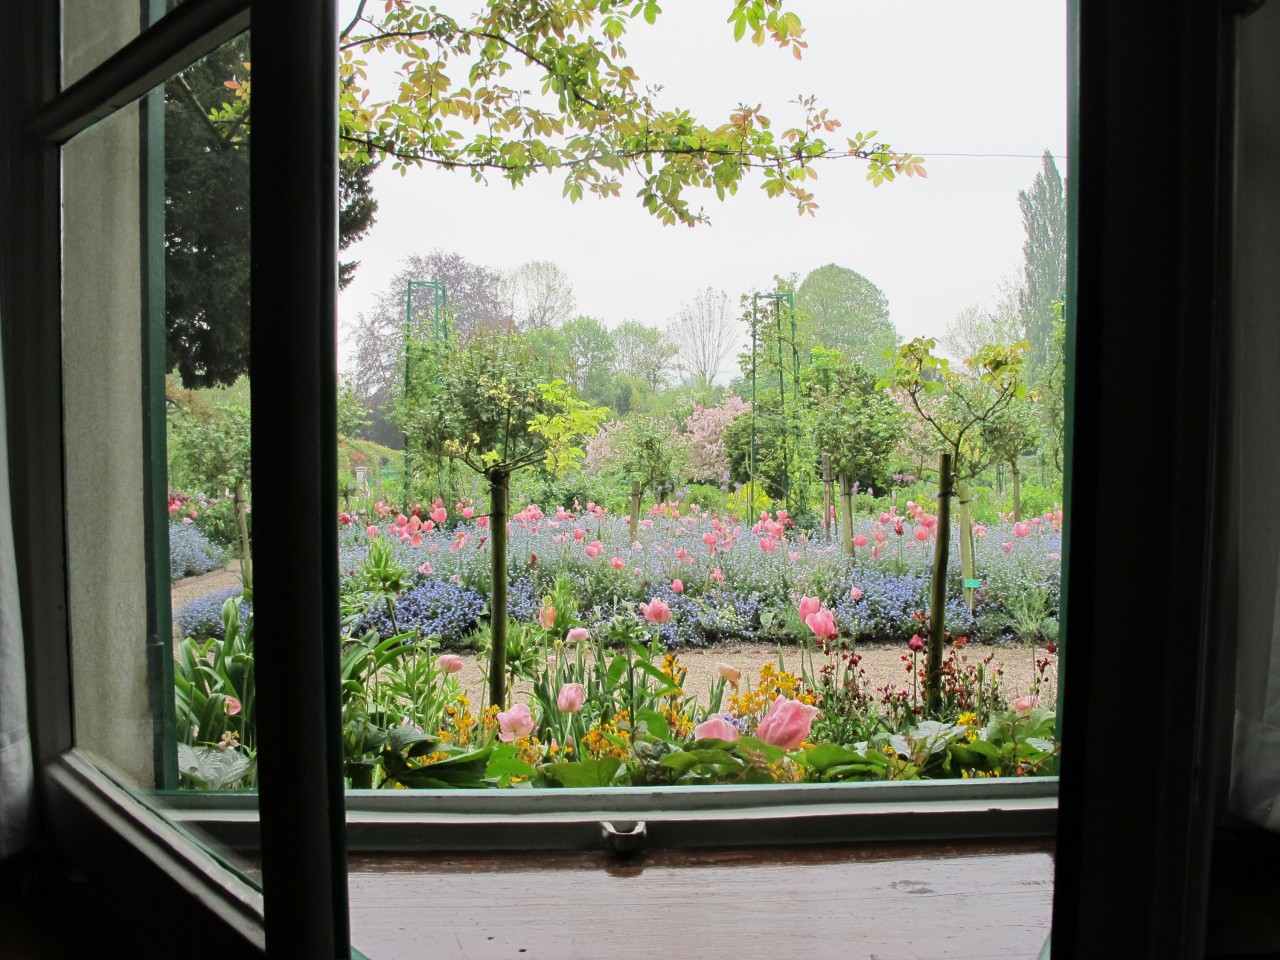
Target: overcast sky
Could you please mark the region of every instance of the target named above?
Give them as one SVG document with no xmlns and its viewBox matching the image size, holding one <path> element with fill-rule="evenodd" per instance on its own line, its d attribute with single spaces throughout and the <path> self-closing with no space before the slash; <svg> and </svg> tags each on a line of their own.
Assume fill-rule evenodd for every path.
<svg viewBox="0 0 1280 960">
<path fill-rule="evenodd" d="M 717 125 L 739 103 L 762 104 L 776 127 L 790 126 L 800 118 L 790 100 L 812 93 L 844 126 L 840 133 L 875 130 L 896 149 L 925 155 L 928 180 L 904 179 L 875 188 L 865 181 L 865 166 L 854 159 L 823 162 L 813 189 L 820 207 L 815 217 L 800 217 L 786 199 L 768 200 L 753 176 L 722 204 L 711 193 L 698 200 L 713 222 L 693 228 L 661 225 L 633 198 L 639 183 L 624 182 L 622 197 L 571 204 L 561 197 L 562 178 L 546 174 L 514 190 L 498 178 L 479 186 L 467 176 L 424 167 L 402 176 L 385 168 L 374 175 L 378 220 L 368 237 L 343 255 L 362 262 L 355 280 L 340 297 L 343 331 L 383 292 L 407 255 L 442 248 L 502 271 L 535 259 L 552 259 L 571 277 L 580 312 L 600 317 L 610 328 L 629 318 L 661 327 L 703 286 L 721 288 L 732 296 L 769 285 L 774 274 L 800 274 L 832 262 L 860 272 L 885 291 L 899 336 L 937 336 L 965 305 L 994 299 L 1001 278 L 1021 271 L 1023 233 L 1016 194 L 1031 184 L 1047 147 L 1066 177 L 1066 16 L 1064 0 L 901 0 L 889 4 L 847 0 L 793 0 L 787 5 L 802 17 L 809 46 L 801 62 L 775 47 L 732 42 L 727 0 L 667 0 L 654 27 L 639 22 L 627 36 L 629 59 L 646 84 L 662 84 L 661 103 L 687 107 L 702 121 Z M 438 5 L 452 10 L 475 8 L 475 0 Z"/>
</svg>

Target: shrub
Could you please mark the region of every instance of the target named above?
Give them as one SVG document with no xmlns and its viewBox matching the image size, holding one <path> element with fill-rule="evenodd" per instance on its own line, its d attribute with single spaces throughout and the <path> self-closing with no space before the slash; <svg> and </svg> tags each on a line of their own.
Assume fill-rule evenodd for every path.
<svg viewBox="0 0 1280 960">
<path fill-rule="evenodd" d="M 222 617 L 223 604 L 228 598 L 241 596 L 244 590 L 238 586 L 223 589 L 200 597 L 184 605 L 174 613 L 173 619 L 184 637 L 188 637 L 201 641 L 212 638 L 223 639 L 224 629 Z M 247 602 L 240 602 L 240 622 L 246 622 L 251 612 L 251 605 Z"/>
<path fill-rule="evenodd" d="M 169 531 L 170 580 L 176 581 L 186 577 L 202 574 L 222 568 L 226 560 L 225 552 L 213 544 L 192 524 L 170 523 Z"/>
</svg>

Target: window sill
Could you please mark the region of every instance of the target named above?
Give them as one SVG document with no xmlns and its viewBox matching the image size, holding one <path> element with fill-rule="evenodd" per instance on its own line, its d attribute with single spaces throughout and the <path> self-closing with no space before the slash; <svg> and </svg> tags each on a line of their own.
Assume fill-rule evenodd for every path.
<svg viewBox="0 0 1280 960">
<path fill-rule="evenodd" d="M 623 833 L 636 822 L 646 824 L 641 849 L 701 848 L 791 844 L 1053 837 L 1056 830 L 1057 778 L 1005 780 L 691 787 L 482 791 L 351 791 L 346 794 L 349 851 L 598 850 L 615 846 L 601 825 L 607 822 Z M 235 849 L 251 849 L 256 845 L 257 813 L 245 795 L 177 791 L 156 795 L 173 822 L 207 834 Z"/>
</svg>

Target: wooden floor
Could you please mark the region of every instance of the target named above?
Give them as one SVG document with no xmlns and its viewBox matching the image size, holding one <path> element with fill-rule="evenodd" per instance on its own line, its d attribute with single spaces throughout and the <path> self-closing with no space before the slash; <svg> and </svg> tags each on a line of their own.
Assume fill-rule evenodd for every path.
<svg viewBox="0 0 1280 960">
<path fill-rule="evenodd" d="M 349 867 L 353 944 L 372 960 L 420 958 L 606 960 L 659 957 L 794 960 L 989 960 L 1037 957 L 1049 931 L 1052 893 L 1052 842 L 842 846 L 652 853 L 628 862 L 600 854 L 352 854 Z"/>
</svg>

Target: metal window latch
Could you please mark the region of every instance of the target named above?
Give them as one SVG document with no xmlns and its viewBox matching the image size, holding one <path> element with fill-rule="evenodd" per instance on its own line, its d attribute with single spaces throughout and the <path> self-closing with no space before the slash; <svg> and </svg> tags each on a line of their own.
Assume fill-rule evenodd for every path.
<svg viewBox="0 0 1280 960">
<path fill-rule="evenodd" d="M 622 821 L 616 822 L 604 821 L 600 823 L 602 842 L 606 849 L 618 855 L 630 855 L 636 853 L 643 848 L 647 835 L 646 821 Z"/>
</svg>

